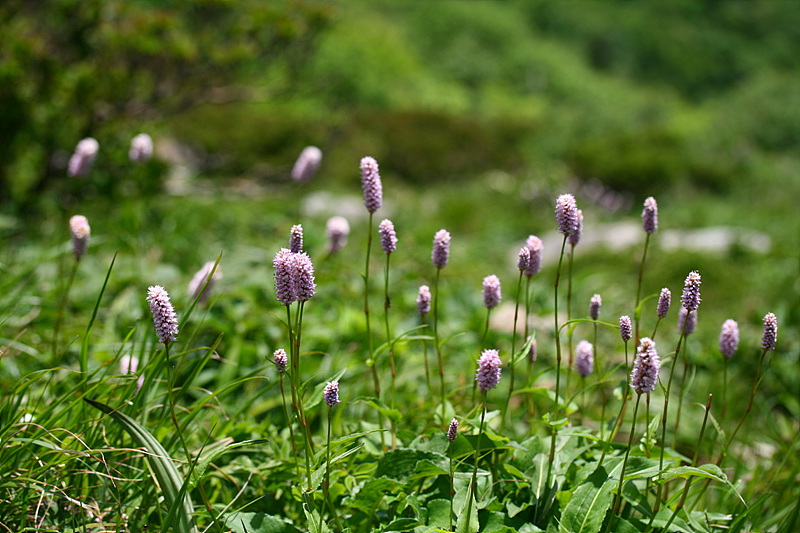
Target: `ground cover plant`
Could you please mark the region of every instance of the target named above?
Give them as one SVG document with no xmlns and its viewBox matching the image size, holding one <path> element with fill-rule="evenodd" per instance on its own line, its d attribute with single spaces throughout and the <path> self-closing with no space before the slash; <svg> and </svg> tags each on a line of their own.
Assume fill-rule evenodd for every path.
<svg viewBox="0 0 800 533">
<path fill-rule="evenodd" d="M 238 226 L 223 216 L 213 219 L 224 235 L 187 287 L 169 255 L 190 254 L 199 242 L 183 232 L 208 223 L 172 201 L 137 204 L 142 213 L 116 213 L 121 239 L 100 218 L 72 215 L 62 229 L 72 242 L 19 250 L 5 258 L 2 301 L 4 346 L 0 360 L 0 523 L 7 531 L 531 531 L 794 531 L 798 522 L 798 439 L 791 398 L 798 379 L 782 343 L 781 303 L 743 313 L 739 306 L 715 310 L 714 269 L 699 257 L 673 261 L 682 272 L 658 278 L 659 205 L 653 197 L 643 199 L 637 253 L 588 264 L 580 261 L 581 242 L 596 220 L 571 192 L 559 191 L 540 200 L 547 212 L 529 232 L 458 249 L 465 230 L 441 226 L 435 214 L 394 208 L 395 220 L 376 221 L 393 201 L 393 184 L 382 182 L 378 161 L 366 156 L 360 162 L 364 212 L 347 223 L 310 216 L 287 201 L 311 186 L 291 182 L 274 211 L 263 214 L 254 242 L 237 246 Z M 774 417 L 773 440 L 780 449 L 769 462 L 762 459 L 748 429 L 766 427 L 757 417 Z M 773 394 L 769 376 L 778 368 L 789 396 Z M 92 154 L 77 150 L 75 168 L 91 168 Z M 315 163 L 307 160 L 295 176 L 311 180 Z M 599 265 L 608 270 L 609 281 L 595 273 Z"/>
</svg>

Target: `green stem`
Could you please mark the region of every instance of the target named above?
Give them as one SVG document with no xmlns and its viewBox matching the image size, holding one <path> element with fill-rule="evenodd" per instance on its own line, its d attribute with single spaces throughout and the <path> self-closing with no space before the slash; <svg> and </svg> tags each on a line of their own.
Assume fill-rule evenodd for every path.
<svg viewBox="0 0 800 533">
<path fill-rule="evenodd" d="M 555 449 L 557 432 L 554 423 L 557 417 L 559 400 L 560 371 L 561 363 L 561 352 L 559 328 L 558 315 L 558 288 L 561 268 L 567 239 L 567 235 L 565 235 L 562 242 L 561 250 L 554 285 L 554 330 L 556 349 L 556 377 L 555 400 L 552 417 L 550 421 L 551 429 L 552 434 L 547 473 L 547 485 L 549 488 L 551 480 L 552 467 L 555 457 Z"/>
<path fill-rule="evenodd" d="M 453 526 L 454 502 L 453 502 L 455 493 L 454 486 L 454 476 L 452 450 L 454 442 L 450 441 L 449 446 L 449 457 L 450 491 L 450 524 L 449 531 L 453 531 Z"/>
<path fill-rule="evenodd" d="M 433 296 L 434 302 L 434 332 L 435 342 L 439 367 L 440 382 L 442 402 L 442 424 L 445 425 L 445 393 L 444 370 L 443 359 L 438 330 L 438 313 L 439 287 L 438 289 L 441 268 L 437 268 L 434 285 L 434 292 Z"/>
<path fill-rule="evenodd" d="M 617 418 L 608 441 L 604 447 L 599 464 L 598 468 L 602 467 L 603 461 L 610 446 L 614 441 L 623 421 L 626 408 L 630 392 L 629 377 L 628 343 L 625 340 L 625 358 L 626 362 L 625 369 L 625 373 L 626 377 L 622 393 L 623 394 L 623 398 Z"/>
<path fill-rule="evenodd" d="M 296 473 L 298 477 L 298 481 L 302 480 L 300 472 L 298 453 L 293 430 L 293 425 L 289 413 L 286 401 L 283 380 L 283 375 L 281 372 L 280 377 L 280 383 L 281 393 L 285 417 L 290 433 L 290 437 L 294 460 Z"/>
<path fill-rule="evenodd" d="M 570 384 L 574 360 L 573 339 L 574 329 L 568 327 L 567 334 L 568 361 L 564 394 L 565 398 L 569 396 Z M 573 271 L 573 265 L 575 245 L 571 243 L 571 246 L 568 261 L 568 281 L 567 304 L 567 321 L 572 319 L 571 311 Z"/>
<path fill-rule="evenodd" d="M 364 309 L 368 341 L 369 355 L 368 366 L 370 366 L 376 396 L 376 400 L 380 401 L 380 386 L 379 377 L 377 371 L 377 363 L 375 359 L 371 330 L 369 300 L 369 285 L 370 256 L 372 240 L 373 220 L 373 213 L 369 212 L 368 235 L 366 255 L 364 279 L 365 283 L 364 304 Z M 385 449 L 383 415 L 379 412 L 378 416 L 382 449 Z"/>
<path fill-rule="evenodd" d="M 476 491 L 477 493 L 477 477 L 478 463 L 480 452 L 481 438 L 484 427 L 484 422 L 486 410 L 486 392 L 483 391 L 481 419 L 480 426 L 475 448 L 473 472 L 470 488 L 471 488 L 467 505 L 466 523 L 466 529 L 469 529 L 472 507 L 473 498 L 477 500 Z"/>
<path fill-rule="evenodd" d="M 384 313 L 386 334 L 389 351 L 390 364 L 391 368 L 391 401 L 390 406 L 393 411 L 396 405 L 396 368 L 394 354 L 394 346 L 389 321 L 389 310 L 391 305 L 389 293 L 389 282 L 390 260 L 391 254 L 386 254 L 385 281 L 384 285 L 385 293 Z M 392 442 L 392 450 L 396 449 L 396 422 L 392 419 L 390 423 Z"/>
<path fill-rule="evenodd" d="M 640 316 L 641 313 L 638 312 L 638 307 L 641 300 L 641 293 L 643 277 L 643 273 L 648 247 L 650 237 L 650 233 L 646 233 L 644 248 L 639 270 L 637 287 L 636 300 L 634 308 L 636 310 L 635 315 L 635 341 L 637 345 L 640 338 L 639 334 Z M 655 336 L 655 330 L 653 336 Z"/>
<path fill-rule="evenodd" d="M 517 322 L 519 307 L 519 301 L 522 285 L 523 272 L 521 269 L 520 272 L 517 290 L 512 337 L 512 345 L 510 367 L 509 389 L 505 404 L 501 421 L 501 429 L 505 429 L 505 419 L 508 408 L 510 404 L 510 399 L 514 390 L 515 370 L 515 360 L 516 352 L 515 347 Z M 488 315 L 487 317 L 487 327 L 488 325 Z"/>
<path fill-rule="evenodd" d="M 55 323 L 52 344 L 52 348 L 54 364 L 57 365 L 59 360 L 57 352 L 59 332 L 63 317 L 63 315 L 79 264 L 79 260 L 76 260 L 73 264 L 69 277 L 68 282 L 61 300 Z M 82 368 L 81 371 L 85 373 L 88 369 Z"/>
<path fill-rule="evenodd" d="M 639 402 L 641 398 L 641 394 L 637 394 L 637 399 L 635 404 L 628 444 L 624 458 L 617 493 L 614 499 L 614 504 L 612 508 L 612 514 L 607 526 L 606 533 L 611 530 L 611 527 L 621 506 L 624 478 L 627 462 L 632 444 L 635 428 L 636 419 L 638 411 Z"/>
</svg>

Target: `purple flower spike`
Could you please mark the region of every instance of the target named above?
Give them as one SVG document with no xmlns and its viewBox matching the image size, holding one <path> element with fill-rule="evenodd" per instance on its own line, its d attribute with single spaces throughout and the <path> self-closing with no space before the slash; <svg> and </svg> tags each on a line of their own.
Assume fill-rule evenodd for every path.
<svg viewBox="0 0 800 533">
<path fill-rule="evenodd" d="M 576 355 L 575 364 L 577 372 L 584 378 L 591 374 L 593 370 L 593 365 L 594 361 L 593 356 L 593 345 L 586 340 L 582 340 L 576 347 Z"/>
<path fill-rule="evenodd" d="M 592 320 L 597 320 L 599 316 L 600 309 L 602 304 L 602 297 L 598 294 L 594 294 L 590 300 L 589 314 Z"/>
<path fill-rule="evenodd" d="M 79 261 L 86 252 L 90 235 L 90 227 L 87 218 L 81 215 L 75 215 L 70 218 L 70 229 L 72 237 L 72 248 L 75 259 Z"/>
<path fill-rule="evenodd" d="M 482 283 L 483 285 L 483 294 L 484 306 L 491 310 L 500 303 L 502 297 L 501 292 L 501 284 L 499 278 L 495 275 L 491 275 L 484 278 Z"/>
<path fill-rule="evenodd" d="M 778 325 L 776 316 L 772 313 L 768 313 L 763 320 L 762 348 L 765 350 L 774 350 L 776 345 Z"/>
<path fill-rule="evenodd" d="M 292 178 L 295 182 L 302 183 L 309 181 L 316 173 L 320 165 L 322 157 L 322 151 L 318 148 L 314 146 L 308 146 L 303 149 L 292 170 Z"/>
<path fill-rule="evenodd" d="M 277 349 L 273 355 L 275 364 L 278 370 L 281 374 L 287 370 L 288 366 L 288 357 L 284 349 Z"/>
<path fill-rule="evenodd" d="M 620 333 L 621 337 L 624 342 L 628 342 L 632 337 L 632 325 L 631 318 L 626 315 L 621 316 L 619 321 L 620 325 Z"/>
<path fill-rule="evenodd" d="M 129 159 L 135 163 L 144 163 L 150 160 L 153 154 L 153 142 L 151 137 L 145 133 L 140 133 L 132 138 L 129 150 Z"/>
<path fill-rule="evenodd" d="M 72 177 L 80 177 L 86 175 L 95 159 L 99 150 L 99 143 L 94 139 L 90 137 L 81 140 L 77 145 L 75 151 L 71 157 L 68 164 L 68 175 Z"/>
<path fill-rule="evenodd" d="M 537 359 L 537 343 L 536 338 L 533 338 L 530 347 L 528 354 L 528 358 L 531 363 L 535 362 Z"/>
<path fill-rule="evenodd" d="M 440 269 L 445 267 L 447 264 L 449 259 L 450 241 L 451 237 L 448 231 L 441 229 L 436 233 L 433 241 L 432 260 L 433 265 Z"/>
<path fill-rule="evenodd" d="M 381 243 L 384 253 L 388 255 L 396 251 L 398 239 L 397 239 L 395 230 L 392 222 L 388 219 L 384 219 L 379 226 L 379 232 Z"/>
<path fill-rule="evenodd" d="M 382 203 L 382 184 L 379 172 L 378 164 L 374 158 L 368 156 L 363 158 L 360 163 L 364 201 L 368 212 L 373 213 L 381 207 Z"/>
<path fill-rule="evenodd" d="M 729 358 L 733 357 L 738 347 L 739 341 L 739 331 L 737 322 L 731 319 L 728 319 L 723 323 L 720 334 L 719 341 L 719 347 L 720 351 L 724 357 Z"/>
<path fill-rule="evenodd" d="M 642 222 L 644 231 L 648 234 L 656 233 L 658 226 L 658 209 L 656 200 L 652 197 L 648 197 L 644 203 L 644 208 L 642 214 Z"/>
<path fill-rule="evenodd" d="M 327 383 L 324 389 L 323 396 L 325 402 L 328 406 L 332 406 L 340 402 L 339 395 L 339 384 L 337 380 L 335 380 Z"/>
<path fill-rule="evenodd" d="M 499 354 L 498 350 L 492 349 L 488 349 L 483 351 L 478 361 L 478 367 L 475 379 L 477 381 L 479 390 L 484 393 L 491 389 L 496 387 L 500 379 L 502 363 Z"/>
<path fill-rule="evenodd" d="M 700 293 L 701 277 L 698 271 L 690 272 L 685 281 L 685 285 L 682 296 L 682 306 L 690 311 L 695 310 L 699 307 L 699 303 L 701 302 Z"/>
<path fill-rule="evenodd" d="M 526 245 L 530 252 L 530 258 L 527 267 L 524 272 L 526 276 L 532 276 L 538 273 L 541 269 L 543 244 L 541 239 L 534 235 L 530 235 L 526 241 Z"/>
<path fill-rule="evenodd" d="M 459 422 L 456 418 L 453 418 L 450 423 L 447 433 L 447 438 L 450 442 L 454 442 L 456 440 L 458 432 Z"/>
<path fill-rule="evenodd" d="M 416 300 L 417 304 L 418 312 L 423 318 L 430 312 L 431 306 L 431 293 L 429 287 L 426 285 L 421 285 L 419 289 L 418 295 Z"/>
<path fill-rule="evenodd" d="M 199 301 L 203 302 L 207 300 L 211 292 L 213 285 L 222 278 L 222 273 L 219 264 L 214 270 L 215 261 L 210 261 L 205 263 L 203 267 L 197 272 L 190 282 L 188 287 L 188 291 L 192 296 L 192 300 L 199 297 Z M 210 274 L 212 277 L 208 279 Z M 203 291 L 201 295 L 199 291 Z M 213 269 L 213 276 L 211 274 Z"/>
<path fill-rule="evenodd" d="M 697 322 L 697 310 L 689 311 L 683 307 L 679 310 L 678 325 L 678 331 L 687 336 L 694 332 Z"/>
<path fill-rule="evenodd" d="M 531 255 L 530 250 L 526 245 L 520 249 L 518 256 L 518 268 L 522 273 L 527 269 L 529 264 Z"/>
<path fill-rule="evenodd" d="M 658 302 L 657 311 L 657 316 L 662 319 L 666 317 L 671 304 L 671 294 L 670 290 L 666 288 L 662 288 Z"/>
<path fill-rule="evenodd" d="M 283 305 L 287 306 L 296 300 L 293 278 L 292 252 L 285 248 L 281 248 L 276 254 L 273 261 L 275 284 L 275 291 L 277 300 Z"/>
<path fill-rule="evenodd" d="M 166 345 L 175 340 L 178 333 L 178 322 L 176 314 L 167 292 L 162 286 L 157 285 L 148 287 L 147 299 L 153 319 L 154 324 L 157 335 L 160 342 Z"/>
<path fill-rule="evenodd" d="M 290 245 L 289 250 L 294 253 L 299 253 L 303 251 L 303 229 L 302 225 L 295 225 L 291 227 L 290 240 Z"/>
<path fill-rule="evenodd" d="M 330 253 L 334 253 L 338 251 L 346 244 L 350 229 L 349 224 L 346 218 L 339 216 L 334 216 L 329 219 L 326 224 L 326 234 L 329 242 L 328 247 Z"/>
<path fill-rule="evenodd" d="M 306 253 L 297 253 L 293 254 L 293 263 L 294 269 L 293 282 L 296 299 L 301 302 L 307 301 L 314 296 L 316 288 L 313 263 Z"/>
<path fill-rule="evenodd" d="M 577 228 L 575 232 L 569 235 L 568 241 L 572 247 L 576 246 L 580 241 L 582 235 L 583 227 L 583 215 L 582 210 L 578 209 L 577 212 Z"/>
<path fill-rule="evenodd" d="M 655 342 L 649 338 L 645 337 L 640 339 L 640 343 L 637 349 L 637 354 L 633 370 L 631 374 L 631 385 L 638 394 L 645 394 L 653 391 L 657 383 L 661 364 L 656 348 Z"/>
<path fill-rule="evenodd" d="M 558 224 L 558 231 L 565 235 L 570 235 L 578 231 L 578 226 L 579 222 L 577 205 L 573 194 L 563 194 L 558 197 L 556 204 L 556 220 Z"/>
</svg>

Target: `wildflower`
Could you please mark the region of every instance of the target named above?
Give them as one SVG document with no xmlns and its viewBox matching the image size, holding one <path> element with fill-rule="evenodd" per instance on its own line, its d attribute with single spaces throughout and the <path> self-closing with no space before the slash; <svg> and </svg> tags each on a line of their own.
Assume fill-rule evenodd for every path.
<svg viewBox="0 0 800 533">
<path fill-rule="evenodd" d="M 623 342 L 628 342 L 632 337 L 632 327 L 631 318 L 626 315 L 621 316 L 619 321 L 620 325 L 620 334 Z"/>
<path fill-rule="evenodd" d="M 327 382 L 323 392 L 323 397 L 326 404 L 331 407 L 336 404 L 340 403 L 339 394 L 339 385 L 338 380 L 333 380 L 335 381 Z"/>
<path fill-rule="evenodd" d="M 450 423 L 447 433 L 447 439 L 451 442 L 455 441 L 457 437 L 459 422 L 456 418 L 453 418 Z"/>
<path fill-rule="evenodd" d="M 678 325 L 678 331 L 688 336 L 689 334 L 693 333 L 696 327 L 697 319 L 697 310 L 689 311 L 684 307 L 682 307 L 679 312 Z"/>
<path fill-rule="evenodd" d="M 488 349 L 483 351 L 478 361 L 478 367 L 475 379 L 478 383 L 479 390 L 484 393 L 491 389 L 496 387 L 500 379 L 502 362 L 501 361 L 498 350 L 492 349 Z"/>
<path fill-rule="evenodd" d="M 326 228 L 326 233 L 328 240 L 328 246 L 330 253 L 334 253 L 341 249 L 346 244 L 350 229 L 349 224 L 346 218 L 339 216 L 334 216 L 327 221 Z"/>
<path fill-rule="evenodd" d="M 558 225 L 558 231 L 565 235 L 570 235 L 578 231 L 578 226 L 579 222 L 578 215 L 578 211 L 575 199 L 572 194 L 563 194 L 558 197 L 556 204 L 556 218 Z"/>
<path fill-rule="evenodd" d="M 393 224 L 389 219 L 384 219 L 379 226 L 379 233 L 383 250 L 386 255 L 390 254 L 396 250 L 398 240 L 395 231 Z"/>
<path fill-rule="evenodd" d="M 569 235 L 568 240 L 571 246 L 576 246 L 580 241 L 582 235 L 583 225 L 583 215 L 582 210 L 578 209 L 577 212 L 577 229 L 573 233 Z"/>
<path fill-rule="evenodd" d="M 582 340 L 576 347 L 576 355 L 575 364 L 577 372 L 584 378 L 591 374 L 593 370 L 593 345 L 586 340 Z"/>
<path fill-rule="evenodd" d="M 222 273 L 218 264 L 215 270 L 216 261 L 210 261 L 205 263 L 201 269 L 196 273 L 190 282 L 188 287 L 188 291 L 192 296 L 192 300 L 199 297 L 199 301 L 203 302 L 207 300 L 212 288 L 214 284 L 222 278 Z"/>
<path fill-rule="evenodd" d="M 373 213 L 382 206 L 382 186 L 378 164 L 374 158 L 368 156 L 361 159 L 360 165 L 362 178 L 362 186 L 365 205 L 369 213 Z"/>
<path fill-rule="evenodd" d="M 135 374 L 138 368 L 139 361 L 137 357 L 125 354 L 121 357 L 119 362 L 119 366 L 121 373 L 126 374 Z"/>
<path fill-rule="evenodd" d="M 484 306 L 491 310 L 500 303 L 502 297 L 501 292 L 501 284 L 499 278 L 495 275 L 491 275 L 483 278 L 483 294 Z"/>
<path fill-rule="evenodd" d="M 423 318 L 430 312 L 431 304 L 431 293 L 429 287 L 426 285 L 421 285 L 419 289 L 418 295 L 416 300 L 417 304 L 418 312 Z"/>
<path fill-rule="evenodd" d="M 644 203 L 644 208 L 642 214 L 642 222 L 644 231 L 648 234 L 656 233 L 658 226 L 658 209 L 656 200 L 651 196 L 646 199 Z"/>
<path fill-rule="evenodd" d="M 589 313 L 592 320 L 597 320 L 599 316 L 599 313 L 602 302 L 601 296 L 598 294 L 594 294 L 590 300 L 590 304 Z"/>
<path fill-rule="evenodd" d="M 531 363 L 536 361 L 537 359 L 537 345 L 536 338 L 532 338 L 530 348 L 528 354 L 528 358 Z"/>
<path fill-rule="evenodd" d="M 739 341 L 739 331 L 737 322 L 731 319 L 728 319 L 723 323 L 719 338 L 719 347 L 720 351 L 724 357 L 729 358 L 733 357 L 738 347 Z"/>
<path fill-rule="evenodd" d="M 294 253 L 293 258 L 294 269 L 293 276 L 294 293 L 297 300 L 301 302 L 305 302 L 314 296 L 316 288 L 313 264 L 307 253 Z"/>
<path fill-rule="evenodd" d="M 303 250 L 303 229 L 302 225 L 293 225 L 290 232 L 290 245 L 289 250 L 293 253 L 301 253 Z"/>
<path fill-rule="evenodd" d="M 90 137 L 81 140 L 77 145 L 75 151 L 71 157 L 68 164 L 68 176 L 75 177 L 85 176 L 88 172 L 99 150 L 99 143 L 94 139 Z"/>
<path fill-rule="evenodd" d="M 75 215 L 70 218 L 70 228 L 72 236 L 72 249 L 76 260 L 80 260 L 87 250 L 89 237 L 90 237 L 90 227 L 87 218 L 81 215 Z"/>
<path fill-rule="evenodd" d="M 284 349 L 277 349 L 273 355 L 275 364 L 278 370 L 281 374 L 287 370 L 288 364 L 288 358 L 287 354 Z"/>
<path fill-rule="evenodd" d="M 764 317 L 763 322 L 762 347 L 765 350 L 774 350 L 776 343 L 778 326 L 776 317 L 773 313 L 769 313 Z"/>
<path fill-rule="evenodd" d="M 670 290 L 666 288 L 662 288 L 659 298 L 657 308 L 657 316 L 662 319 L 666 317 L 671 304 L 671 294 Z"/>
<path fill-rule="evenodd" d="M 166 345 L 175 340 L 178 333 L 178 322 L 176 314 L 167 292 L 163 287 L 158 285 L 148 287 L 147 300 L 153 317 L 153 321 L 158 338 L 160 342 Z"/>
<path fill-rule="evenodd" d="M 320 165 L 322 157 L 322 153 L 320 149 L 314 146 L 308 146 L 302 150 L 292 170 L 292 178 L 295 182 L 302 183 L 309 181 L 316 173 Z"/>
<path fill-rule="evenodd" d="M 645 337 L 640 340 L 637 350 L 637 355 L 631 375 L 631 384 L 636 392 L 640 394 L 648 393 L 653 391 L 657 382 L 661 364 L 656 348 L 655 342 L 649 338 Z"/>
<path fill-rule="evenodd" d="M 518 256 L 518 269 L 523 273 L 528 267 L 530 260 L 531 253 L 530 250 L 526 245 L 520 249 Z"/>
<path fill-rule="evenodd" d="M 150 160 L 153 154 L 153 142 L 150 136 L 145 133 L 140 133 L 132 138 L 129 150 L 129 159 L 135 163 L 144 163 Z"/>
<path fill-rule="evenodd" d="M 283 305 L 287 306 L 297 299 L 296 298 L 293 280 L 291 253 L 287 248 L 281 248 L 276 254 L 273 260 L 274 275 L 275 281 L 275 291 L 277 300 Z"/>
<path fill-rule="evenodd" d="M 682 296 L 682 306 L 690 311 L 697 309 L 701 300 L 700 295 L 701 276 L 697 270 L 690 272 L 685 281 L 685 285 Z"/>
<path fill-rule="evenodd" d="M 447 265 L 449 257 L 450 239 L 450 234 L 444 229 L 440 229 L 435 235 L 433 243 L 432 260 L 433 265 L 440 269 L 443 268 Z"/>
<path fill-rule="evenodd" d="M 525 243 L 530 252 L 530 258 L 527 267 L 524 272 L 526 276 L 532 276 L 538 273 L 541 269 L 543 244 L 541 239 L 534 235 L 530 235 Z"/>
</svg>

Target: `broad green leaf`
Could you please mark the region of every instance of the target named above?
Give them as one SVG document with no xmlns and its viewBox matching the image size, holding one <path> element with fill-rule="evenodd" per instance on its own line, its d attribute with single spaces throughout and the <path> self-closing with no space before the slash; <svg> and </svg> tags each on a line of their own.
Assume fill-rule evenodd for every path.
<svg viewBox="0 0 800 533">
<path fill-rule="evenodd" d="M 415 519 L 407 518 L 402 518 L 395 520 L 382 529 L 382 532 L 386 533 L 391 532 L 402 532 L 411 530 L 418 526 L 419 522 Z"/>
<path fill-rule="evenodd" d="M 86 402 L 108 415 L 121 426 L 133 439 L 140 446 L 148 452 L 146 458 L 161 489 L 168 506 L 172 507 L 181 495 L 184 480 L 166 451 L 156 439 L 145 429 L 128 416 L 105 405 L 84 397 Z M 193 521 L 194 509 L 188 494 L 184 492 L 181 507 L 182 512 L 177 512 L 178 520 L 175 530 L 180 533 L 195 533 L 196 529 Z"/>
<path fill-rule="evenodd" d="M 597 533 L 601 528 L 605 515 L 613 500 L 612 488 L 615 482 L 614 478 L 609 476 L 605 469 L 600 468 L 587 478 L 586 482 L 577 488 L 563 511 L 559 531 L 561 533 Z"/>
<path fill-rule="evenodd" d="M 465 505 L 458 518 L 456 526 L 456 533 L 479 533 L 479 525 L 477 505 L 474 497 L 470 488 L 467 494 L 467 498 L 472 502 L 472 506 Z M 467 519 L 468 509 L 470 509 L 469 517 Z"/>
<path fill-rule="evenodd" d="M 266 513 L 237 512 L 227 517 L 224 522 L 226 527 L 235 533 L 301 533 L 298 529 L 292 525 Z"/>
<path fill-rule="evenodd" d="M 377 503 L 384 498 L 384 493 L 398 490 L 402 487 L 399 483 L 391 479 L 384 477 L 376 477 L 368 480 L 355 495 L 350 503 L 351 506 L 367 514 L 372 513 Z"/>
<path fill-rule="evenodd" d="M 438 463 L 445 467 L 447 459 L 445 456 L 431 452 L 409 449 L 397 449 L 385 453 L 380 459 L 375 473 L 375 477 L 384 477 L 400 480 L 407 478 L 415 473 L 417 464 L 420 460 L 427 459 L 436 464 Z"/>
<path fill-rule="evenodd" d="M 444 499 L 435 499 L 427 502 L 428 520 L 428 525 L 431 526 L 445 528 L 445 529 L 450 527 L 450 500 Z"/>
</svg>

